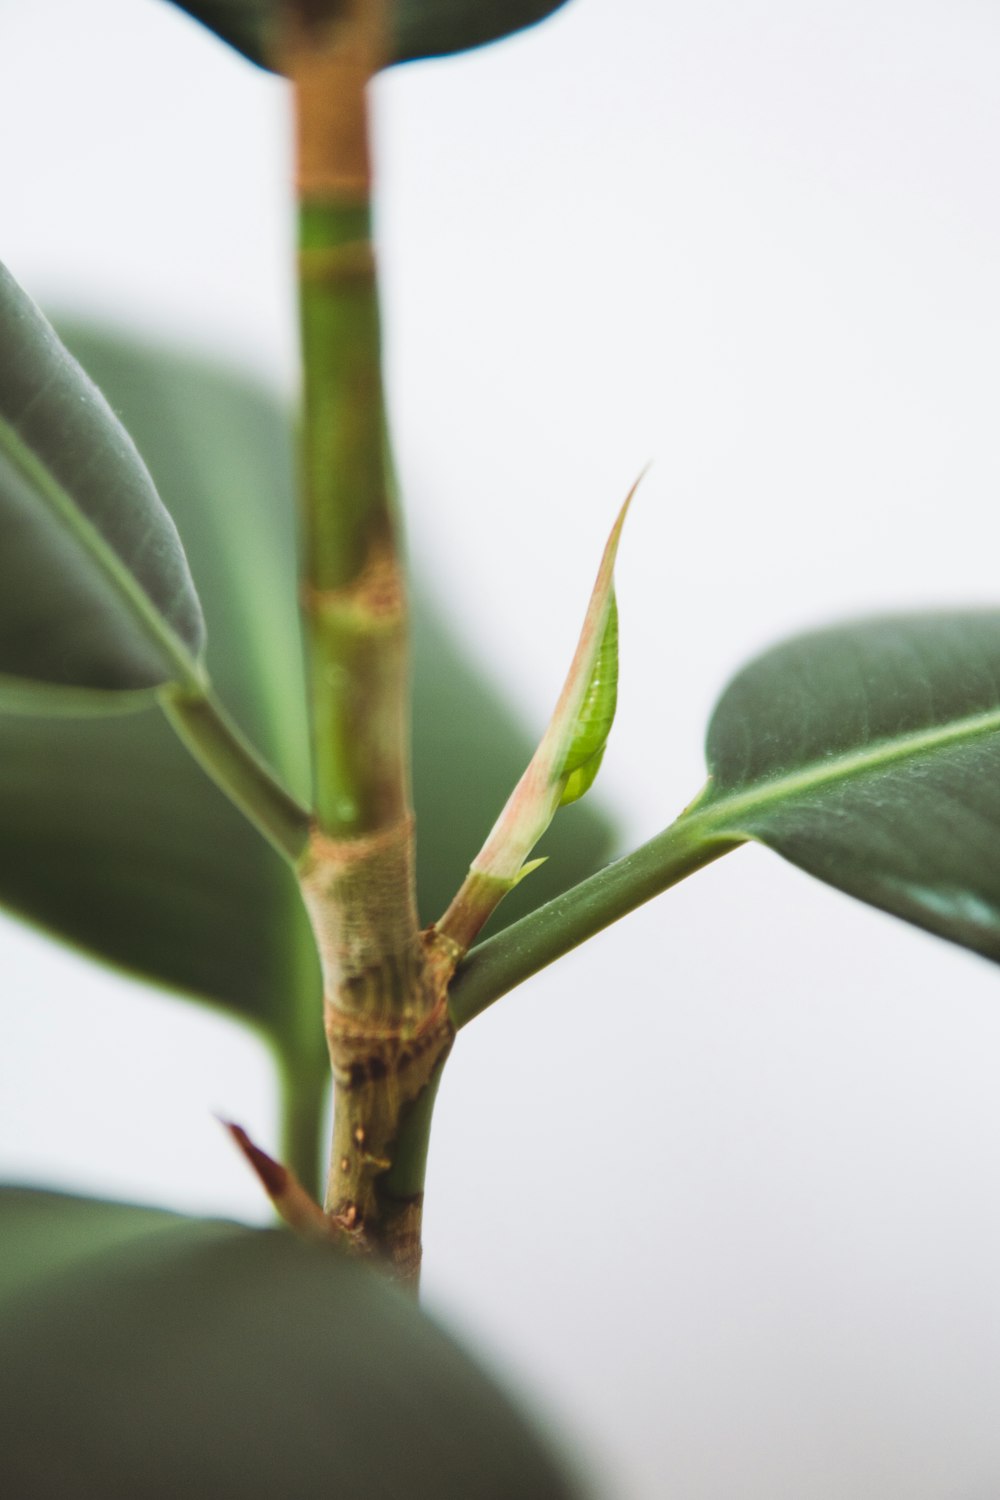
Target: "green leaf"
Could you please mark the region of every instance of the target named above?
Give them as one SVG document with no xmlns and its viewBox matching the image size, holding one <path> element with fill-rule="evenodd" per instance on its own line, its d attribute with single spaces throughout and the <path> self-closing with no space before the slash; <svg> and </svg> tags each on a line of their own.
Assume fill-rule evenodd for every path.
<svg viewBox="0 0 1000 1500">
<path fill-rule="evenodd" d="M 6 1252 L 0 1265 L 0 1426 L 0 1492 L 24 1500 L 177 1500 L 239 1496 L 241 1500 L 329 1500 L 329 1496 L 406 1496 L 408 1500 L 561 1500 L 573 1491 L 534 1431 L 490 1380 L 434 1323 L 372 1270 L 331 1250 L 307 1247 L 286 1233 L 182 1218 L 149 1210 L 8 1189 L 0 1192 L 0 1227 Z"/>
<path fill-rule="evenodd" d="M 744 668 L 724 692 L 710 724 L 707 749 L 711 778 L 703 793 L 664 832 L 473 950 L 455 975 L 448 1001 L 456 1026 L 462 1026 L 514 986 L 649 899 L 750 839 L 758 841 L 834 887 L 1000 963 L 1000 612 L 968 612 L 875 619 L 815 632 L 781 644 Z"/>
<path fill-rule="evenodd" d="M 573 737 L 561 769 L 565 783 L 560 802 L 561 807 L 570 805 L 584 795 L 594 782 L 602 761 L 617 707 L 618 661 L 618 612 L 615 597 L 612 592 L 605 626 L 583 703 L 579 711 Z"/>
<path fill-rule="evenodd" d="M 172 680 L 197 686 L 205 631 L 201 611 L 177 532 L 132 441 L 92 382 L 68 353 L 49 324 L 4 267 L 0 270 L 0 673 L 20 679 L 75 689 L 151 689 Z"/>
<path fill-rule="evenodd" d="M 394 8 L 395 30 L 394 61 L 402 62 L 455 53 L 493 42 L 537 23 L 560 9 L 567 0 L 398 0 Z"/>
<path fill-rule="evenodd" d="M 172 0 L 175 5 L 186 12 L 254 63 L 266 66 L 265 60 L 271 51 L 270 28 L 278 12 L 278 0 Z"/>
<path fill-rule="evenodd" d="M 979 612 L 878 619 L 821 631 L 780 645 L 746 667 L 727 688 L 714 714 L 707 741 L 712 783 L 692 819 L 722 835 L 757 839 L 832 886 L 1000 962 L 1000 612 Z"/>
<path fill-rule="evenodd" d="M 469 878 L 492 907 L 523 878 L 525 861 L 552 821 L 559 806 L 577 800 L 591 785 L 599 768 L 616 709 L 618 666 L 618 618 L 613 586 L 614 570 L 621 533 L 638 480 L 624 501 L 605 547 L 574 656 L 555 708 L 537 749 L 506 803 L 487 840 L 471 864 Z"/>
<path fill-rule="evenodd" d="M 444 910 L 468 870 L 470 854 L 482 845 L 495 815 L 535 749 L 530 734 L 481 671 L 461 649 L 457 630 L 446 628 L 418 586 L 415 601 L 414 636 L 414 798 L 417 816 L 417 864 L 420 913 L 425 923 L 434 920 Z M 507 897 L 493 920 L 497 931 L 599 868 L 610 855 L 614 834 L 610 819 L 591 799 L 556 819 L 540 843 L 547 862 Z"/>
<path fill-rule="evenodd" d="M 5 705 L 6 684 L 0 681 L 0 706 L 17 707 L 17 716 L 0 717 L 0 903 L 86 951 L 148 979 L 213 1002 L 257 1026 L 322 1078 L 328 1071 L 321 1021 L 321 985 L 312 937 L 292 873 L 189 757 L 159 713 L 75 720 L 51 715 L 53 695 L 43 694 L 46 716 L 32 715 L 29 694 Z M 300 658 L 291 422 L 275 403 L 238 377 L 194 361 L 79 330 L 64 330 L 65 340 L 96 377 L 140 443 L 158 486 L 177 518 L 208 618 L 211 673 L 221 698 L 294 791 L 309 799 L 308 738 Z M 428 607 L 418 601 L 415 640 L 415 798 L 419 821 L 418 866 L 421 911 L 428 922 L 444 908 L 502 797 L 531 753 L 530 740 Z M 572 810 L 546 843 L 551 860 L 510 902 L 512 917 L 579 880 L 606 859 L 611 833 L 606 820 L 587 806 Z"/>
<path fill-rule="evenodd" d="M 120 717 L 75 719 L 31 714 L 30 698 L 22 695 L 17 716 L 0 718 L 0 900 L 10 909 L 115 965 L 210 1001 L 255 1024 L 321 1077 L 326 1066 L 319 1017 L 320 982 L 313 941 L 292 874 L 191 759 L 159 712 Z M 65 339 L 100 382 L 143 446 L 152 472 L 178 519 L 209 622 L 211 672 L 220 695 L 267 758 L 302 795 L 308 795 L 308 754 L 295 591 L 294 510 L 290 498 L 292 459 L 289 425 L 274 405 L 245 383 L 191 361 L 68 330 Z"/>
<path fill-rule="evenodd" d="M 390 62 L 398 63 L 451 54 L 493 42 L 541 21 L 566 4 L 566 0 L 389 0 L 392 41 Z M 255 63 L 270 67 L 280 9 L 279 0 L 173 0 L 179 6 Z M 328 5 L 329 14 L 336 14 L 336 0 Z"/>
</svg>

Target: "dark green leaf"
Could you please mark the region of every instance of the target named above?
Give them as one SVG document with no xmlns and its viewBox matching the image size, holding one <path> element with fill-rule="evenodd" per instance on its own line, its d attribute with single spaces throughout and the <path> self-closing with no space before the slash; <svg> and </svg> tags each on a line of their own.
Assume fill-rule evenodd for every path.
<svg viewBox="0 0 1000 1500">
<path fill-rule="evenodd" d="M 175 4 L 236 49 L 251 61 L 264 66 L 273 48 L 269 33 L 272 18 L 277 14 L 278 0 L 172 0 Z"/>
<path fill-rule="evenodd" d="M 719 834 L 757 839 L 831 885 L 1000 962 L 1000 613 L 982 612 L 873 620 L 810 634 L 779 646 L 742 670 L 723 695 L 709 728 L 708 757 L 714 781 L 692 818 Z"/>
<path fill-rule="evenodd" d="M 171 681 L 195 682 L 205 627 L 178 535 L 131 440 L 91 381 L 68 353 L 48 323 L 4 267 L 0 270 L 0 674 L 75 689 L 145 689 Z"/>
<path fill-rule="evenodd" d="M 281 861 L 195 765 L 158 712 L 117 719 L 33 717 L 23 711 L 0 721 L 0 899 L 12 909 L 118 966 L 222 1004 L 323 1066 L 318 966 L 294 879 Z M 244 384 L 184 360 L 70 331 L 66 339 L 99 380 L 138 438 L 181 527 L 210 626 L 212 675 L 221 695 L 273 765 L 303 794 L 308 788 L 307 749 L 295 597 L 293 515 L 289 495 L 292 462 L 288 425 L 272 404 Z"/>
<path fill-rule="evenodd" d="M 410 61 L 467 50 L 505 37 L 545 19 L 565 4 L 567 0 L 397 0 L 394 7 L 395 29 L 394 61 Z"/>
<path fill-rule="evenodd" d="M 284 1232 L 185 1219 L 150 1211 L 9 1189 L 0 1193 L 0 1227 L 6 1252 L 0 1264 L 0 1426 L 0 1493 L 24 1500 L 199 1500 L 403 1496 L 413 1500 L 557 1500 L 571 1494 L 570 1486 L 522 1416 L 454 1343 L 375 1272 L 330 1250 L 307 1248 Z"/>
<path fill-rule="evenodd" d="M 286 867 L 190 759 L 158 712 L 119 719 L 32 717 L 22 694 L 18 716 L 0 718 L 0 902 L 112 964 L 226 1006 L 306 1056 L 319 1073 L 326 1069 L 317 960 L 295 882 Z M 178 520 L 209 620 L 211 673 L 221 698 L 296 793 L 308 799 L 308 750 L 297 609 L 291 426 L 276 405 L 244 382 L 200 364 L 76 330 L 64 337 L 101 384 L 141 444 L 158 485 Z M 427 921 L 441 914 L 459 884 L 498 807 L 532 751 L 530 742 L 435 618 L 421 609 L 416 626 L 416 786 L 420 903 Z M 610 839 L 607 823 L 587 806 L 571 810 L 547 840 L 548 864 L 510 899 L 510 919 L 590 872 L 605 857 Z"/>
<path fill-rule="evenodd" d="M 389 0 L 392 35 L 391 61 L 397 63 L 456 53 L 495 41 L 543 20 L 564 5 L 567 0 Z M 268 67 L 280 8 L 278 0 L 173 0 L 178 5 L 254 62 Z M 328 11 L 335 15 L 338 0 L 330 0 Z"/>
</svg>

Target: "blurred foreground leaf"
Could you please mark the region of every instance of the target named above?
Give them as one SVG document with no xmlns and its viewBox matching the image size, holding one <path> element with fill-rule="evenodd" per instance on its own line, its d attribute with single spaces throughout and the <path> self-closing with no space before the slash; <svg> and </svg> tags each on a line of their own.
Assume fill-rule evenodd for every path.
<svg viewBox="0 0 1000 1500">
<path fill-rule="evenodd" d="M 150 689 L 171 681 L 197 680 L 196 660 L 204 644 L 204 624 L 180 541 L 130 436 L 32 301 L 0 264 L 0 672 L 21 680 L 80 690 Z"/>
<path fill-rule="evenodd" d="M 0 715 L 0 902 L 90 952 L 143 976 L 216 1002 L 263 1027 L 285 1049 L 325 1072 L 318 965 L 295 883 L 285 865 L 190 759 L 158 712 L 111 720 L 31 716 L 23 699 L 16 715 Z M 76 329 L 65 336 L 135 435 L 181 530 L 209 623 L 211 677 L 245 731 L 301 798 L 309 796 L 306 709 L 300 669 L 290 423 L 272 401 L 238 378 L 184 358 Z M 416 796 L 421 910 L 428 921 L 442 912 L 532 746 L 433 615 L 420 610 L 416 628 Z M 606 856 L 610 830 L 590 807 L 570 810 L 546 847 L 552 858 L 533 880 L 529 896 L 513 895 L 510 917 L 584 877 Z"/>
<path fill-rule="evenodd" d="M 828 884 L 1000 962 L 1000 612 L 971 612 L 877 619 L 815 632 L 780 645 L 747 666 L 727 688 L 711 721 L 707 751 L 713 780 L 691 821 L 706 821 L 718 834 L 757 839 Z"/>
<path fill-rule="evenodd" d="M 544 19 L 563 6 L 567 0 L 388 0 L 392 39 L 391 62 L 399 63 L 459 52 L 495 41 Z M 278 0 L 173 0 L 179 6 L 254 62 L 269 67 L 280 8 Z M 336 0 L 330 0 L 328 10 L 331 15 L 337 12 Z"/>
<path fill-rule="evenodd" d="M 23 1500 L 197 1500 L 406 1496 L 408 1500 L 558 1500 L 573 1492 L 533 1431 L 484 1374 L 418 1309 L 370 1269 L 329 1250 L 308 1248 L 285 1232 L 181 1218 L 148 1210 L 8 1188 L 0 1191 L 0 1231 L 6 1251 L 0 1262 L 0 1426 L 0 1493 Z"/>
</svg>

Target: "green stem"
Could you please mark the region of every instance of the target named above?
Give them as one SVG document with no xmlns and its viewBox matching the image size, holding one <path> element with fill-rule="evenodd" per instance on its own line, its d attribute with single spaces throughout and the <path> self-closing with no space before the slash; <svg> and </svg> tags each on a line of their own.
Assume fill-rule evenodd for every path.
<svg viewBox="0 0 1000 1500">
<path fill-rule="evenodd" d="M 294 865 L 305 850 L 310 830 L 310 815 L 283 787 L 211 694 L 196 694 L 171 684 L 157 694 L 162 708 L 183 743 L 219 787 L 286 860 Z"/>
<path fill-rule="evenodd" d="M 325 1131 L 329 1069 L 325 1059 L 321 1057 L 319 1069 L 312 1058 L 306 1061 L 284 1054 L 278 1057 L 280 1086 L 281 1130 L 281 1158 L 312 1196 L 321 1196 L 324 1177 L 324 1155 L 321 1144 Z"/>
<path fill-rule="evenodd" d="M 705 814 L 690 813 L 680 818 L 665 832 L 473 949 L 457 970 L 449 990 L 449 1010 L 456 1029 L 462 1027 L 512 988 L 634 909 L 744 842 L 715 832 Z"/>
<path fill-rule="evenodd" d="M 407 675 L 405 604 L 381 385 L 379 317 L 368 205 L 306 201 L 300 213 L 302 335 L 306 393 L 303 450 L 305 576 L 302 597 L 309 646 L 317 810 L 319 828 L 332 837 L 353 838 L 389 827 L 407 816 L 409 775 L 406 719 Z"/>
<path fill-rule="evenodd" d="M 410 1157 L 405 1121 L 451 1044 L 441 981 L 427 961 L 416 912 L 409 758 L 408 621 L 382 391 L 378 290 L 371 241 L 367 85 L 387 57 L 388 9 L 383 0 L 348 0 L 318 9 L 310 0 L 286 0 L 283 70 L 292 81 L 296 107 L 300 245 L 299 274 L 304 390 L 301 503 L 303 536 L 301 596 L 308 650 L 317 818 L 298 876 L 323 968 L 325 1025 L 335 1083 L 333 1141 L 324 1205 L 358 1250 L 378 1253 L 403 1283 L 415 1288 L 419 1259 L 420 1194 L 388 1200 L 380 1188 L 400 1155 Z"/>
</svg>

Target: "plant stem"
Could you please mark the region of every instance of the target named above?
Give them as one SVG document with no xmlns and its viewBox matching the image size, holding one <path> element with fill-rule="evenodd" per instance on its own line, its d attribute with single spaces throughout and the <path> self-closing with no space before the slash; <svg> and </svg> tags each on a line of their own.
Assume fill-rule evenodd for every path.
<svg viewBox="0 0 1000 1500">
<path fill-rule="evenodd" d="M 303 352 L 306 373 L 303 469 L 305 578 L 302 592 L 312 676 L 317 816 L 323 833 L 344 838 L 361 836 L 397 823 L 408 815 L 408 758 L 405 714 L 408 683 L 405 594 L 397 537 L 380 377 L 379 321 L 368 205 L 307 201 L 301 206 L 300 261 Z"/>
<path fill-rule="evenodd" d="M 456 1031 L 518 984 L 634 909 L 744 842 L 715 833 L 706 815 L 694 812 L 681 816 L 665 832 L 473 949 L 457 970 L 449 988 L 449 1007 Z"/>
<path fill-rule="evenodd" d="M 335 19 L 316 19 L 310 0 L 288 0 L 282 69 L 292 78 L 296 98 L 300 240 L 300 298 L 304 379 L 302 458 L 303 609 L 308 646 L 317 816 L 310 843 L 298 869 L 324 972 L 324 1017 L 335 1085 L 333 1143 L 325 1206 L 362 1251 L 379 1254 L 408 1286 L 417 1286 L 421 1182 L 401 1197 L 386 1187 L 405 1143 L 407 1117 L 420 1109 L 453 1037 L 440 979 L 420 935 L 416 911 L 413 819 L 410 805 L 407 608 L 382 394 L 378 292 L 370 234 L 370 176 L 365 89 L 386 55 L 383 0 L 343 0 Z"/>
<path fill-rule="evenodd" d="M 210 692 L 194 693 L 172 684 L 159 692 L 158 699 L 169 721 L 189 751 L 221 789 L 288 862 L 294 865 L 306 849 L 310 828 L 310 815 L 281 785 Z"/>
<path fill-rule="evenodd" d="M 281 1159 L 295 1174 L 306 1189 L 313 1195 L 321 1191 L 322 1172 L 320 1143 L 326 1103 L 326 1068 L 318 1073 L 310 1058 L 308 1063 L 287 1053 L 278 1055 L 280 1090 L 281 1124 Z"/>
</svg>

